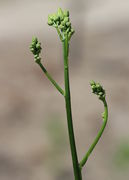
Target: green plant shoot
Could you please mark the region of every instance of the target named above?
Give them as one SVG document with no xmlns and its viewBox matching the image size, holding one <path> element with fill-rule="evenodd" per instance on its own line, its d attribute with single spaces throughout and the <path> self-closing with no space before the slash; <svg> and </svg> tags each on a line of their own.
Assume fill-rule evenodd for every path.
<svg viewBox="0 0 129 180">
<path fill-rule="evenodd" d="M 64 69 L 64 91 L 57 83 L 48 72 L 44 66 L 41 62 L 41 58 L 40 55 L 42 48 L 41 49 L 41 44 L 36 37 L 33 38 L 30 47 L 31 52 L 33 53 L 35 62 L 39 65 L 42 70 L 50 81 L 64 98 L 65 102 L 67 120 L 68 130 L 69 139 L 73 166 L 74 178 L 76 180 L 82 180 L 82 169 L 83 167 L 86 163 L 89 157 L 99 140 L 102 135 L 107 123 L 108 115 L 108 108 L 106 100 L 106 95 L 105 91 L 101 85 L 92 81 L 90 83 L 92 90 L 93 93 L 97 95 L 99 99 L 103 102 L 104 106 L 104 112 L 102 115 L 103 121 L 102 126 L 95 139 L 86 153 L 80 162 L 79 163 L 78 156 L 76 146 L 74 133 L 72 116 L 71 99 L 70 89 L 69 74 L 69 58 L 68 60 L 69 54 L 69 43 L 71 38 L 75 31 L 74 30 L 71 25 L 70 19 L 69 16 L 69 11 L 65 10 L 64 12 L 61 8 L 58 8 L 57 12 L 53 14 L 48 15 L 48 26 L 52 26 L 56 29 L 62 44 L 63 51 Z"/>
</svg>

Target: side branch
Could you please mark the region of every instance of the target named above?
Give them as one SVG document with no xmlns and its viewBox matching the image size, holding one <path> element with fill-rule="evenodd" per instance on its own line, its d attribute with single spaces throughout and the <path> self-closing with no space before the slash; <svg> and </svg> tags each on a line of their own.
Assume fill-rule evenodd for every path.
<svg viewBox="0 0 129 180">
<path fill-rule="evenodd" d="M 30 49 L 32 53 L 33 53 L 35 62 L 40 66 L 42 70 L 45 74 L 47 77 L 56 88 L 64 97 L 65 95 L 65 94 L 63 90 L 62 89 L 51 76 L 47 71 L 43 65 L 42 66 L 40 54 L 42 49 L 41 46 L 41 44 L 36 37 L 33 37 L 32 40 L 32 44 L 31 42 Z"/>
<path fill-rule="evenodd" d="M 47 77 L 55 87 L 64 97 L 65 95 L 65 94 L 63 90 L 56 82 L 47 71 L 44 66 L 43 66 L 41 62 L 36 63 L 41 67 L 42 71 L 44 72 Z"/>
<path fill-rule="evenodd" d="M 101 128 L 92 144 L 86 154 L 83 158 L 79 165 L 81 169 L 84 166 L 88 159 L 90 155 L 94 149 L 96 145 L 100 139 L 103 133 L 107 123 L 108 117 L 108 108 L 106 100 L 106 93 L 102 86 L 98 83 L 96 83 L 96 82 L 92 80 L 90 83 L 92 90 L 93 93 L 97 95 L 99 99 L 103 102 L 104 106 L 104 111 L 102 115 L 103 119 L 103 123 Z"/>
<path fill-rule="evenodd" d="M 90 147 L 86 154 L 81 161 L 79 165 L 80 165 L 80 168 L 82 168 L 86 163 L 90 155 L 94 149 L 96 145 L 100 139 L 103 133 L 107 123 L 108 117 L 108 109 L 107 104 L 105 99 L 104 101 L 104 106 L 105 110 L 103 114 L 103 123 L 101 128 L 96 137 L 94 141 Z"/>
</svg>

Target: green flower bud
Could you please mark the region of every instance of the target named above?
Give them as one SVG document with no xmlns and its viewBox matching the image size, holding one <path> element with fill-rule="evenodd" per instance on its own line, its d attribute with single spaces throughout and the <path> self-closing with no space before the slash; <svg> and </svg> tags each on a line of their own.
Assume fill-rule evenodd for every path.
<svg viewBox="0 0 129 180">
<path fill-rule="evenodd" d="M 71 32 L 74 33 L 76 31 L 72 28 L 71 27 Z"/>
<path fill-rule="evenodd" d="M 41 43 L 38 42 L 36 45 L 37 50 L 38 49 L 41 49 Z"/>
<path fill-rule="evenodd" d="M 71 34 L 70 27 L 67 27 L 67 28 L 66 32 L 69 33 L 70 32 Z"/>
<path fill-rule="evenodd" d="M 53 17 L 53 19 L 55 22 L 59 20 L 59 16 L 56 14 L 54 14 Z"/>
<path fill-rule="evenodd" d="M 57 24 L 53 24 L 53 27 L 57 28 L 59 26 Z"/>
<path fill-rule="evenodd" d="M 105 112 L 102 113 L 102 118 L 105 119 Z"/>
<path fill-rule="evenodd" d="M 38 42 L 37 38 L 36 37 L 32 37 L 32 44 L 34 44 Z"/>
<path fill-rule="evenodd" d="M 92 90 L 92 92 L 98 96 L 100 100 L 103 100 L 105 97 L 106 96 L 105 91 L 102 86 L 98 83 L 96 83 L 93 81 L 90 82 L 90 83 Z"/>
<path fill-rule="evenodd" d="M 92 84 L 94 85 L 91 85 L 92 89 L 96 89 L 96 84 Z"/>
<path fill-rule="evenodd" d="M 75 30 L 71 28 L 70 30 L 71 34 L 71 37 L 73 35 L 75 31 L 73 31 Z M 71 26 L 70 25 L 70 27 L 71 27 Z"/>
<path fill-rule="evenodd" d="M 53 14 L 49 14 L 48 16 L 48 20 L 49 18 L 52 22 L 53 20 Z"/>
<path fill-rule="evenodd" d="M 71 32 L 68 32 L 68 37 L 70 38 L 72 34 Z"/>
<path fill-rule="evenodd" d="M 101 92 L 97 93 L 101 96 L 103 95 L 103 92 Z"/>
<path fill-rule="evenodd" d="M 42 43 L 38 42 L 38 39 L 34 37 L 32 40 L 32 42 L 30 46 L 30 49 L 33 54 L 34 54 L 34 58 L 36 62 L 40 62 L 41 58 L 39 56 L 40 53 L 42 48 L 41 49 L 41 44 Z"/>
<path fill-rule="evenodd" d="M 36 59 L 40 56 L 36 54 L 37 55 L 34 55 L 35 60 Z"/>
<path fill-rule="evenodd" d="M 34 49 L 31 45 L 30 47 L 30 50 L 33 51 L 34 51 Z"/>
<path fill-rule="evenodd" d="M 69 17 L 69 11 L 65 10 L 64 9 L 64 13 L 63 11 L 65 17 Z"/>
<path fill-rule="evenodd" d="M 61 25 L 63 25 L 64 27 L 65 23 L 64 20 L 63 22 L 62 20 Z"/>
<path fill-rule="evenodd" d="M 38 55 L 36 58 L 35 56 L 35 61 L 36 63 L 40 63 L 41 59 Z"/>
<path fill-rule="evenodd" d="M 32 47 L 35 46 L 36 42 L 32 41 L 31 45 Z"/>
<path fill-rule="evenodd" d="M 58 8 L 57 14 L 61 21 L 64 19 L 64 15 L 62 9 L 60 8 Z"/>
<path fill-rule="evenodd" d="M 101 88 L 101 85 L 98 83 L 96 83 L 96 87 L 99 88 Z"/>
<path fill-rule="evenodd" d="M 65 23 L 69 22 L 69 18 L 67 17 L 65 17 L 64 20 Z"/>
<path fill-rule="evenodd" d="M 47 22 L 49 26 L 52 26 L 53 25 L 53 21 L 50 19 L 48 19 L 48 22 Z"/>
<path fill-rule="evenodd" d="M 66 11 L 63 12 L 61 8 L 58 8 L 58 9 L 57 13 L 49 15 L 48 18 L 48 25 L 55 27 L 57 30 L 61 40 L 65 39 L 66 35 L 68 35 L 68 36 L 69 41 L 71 37 L 74 32 L 75 31 L 71 28 L 71 24 L 69 18 L 69 11 L 64 10 Z"/>
<path fill-rule="evenodd" d="M 30 47 L 31 52 L 34 54 L 35 50 L 34 48 Z"/>
<path fill-rule="evenodd" d="M 67 22 L 66 24 L 68 27 L 71 26 L 71 22 Z"/>
<path fill-rule="evenodd" d="M 90 83 L 91 87 L 93 85 L 95 85 L 95 81 L 91 80 Z M 72 29 L 71 30 L 72 32 Z"/>
</svg>

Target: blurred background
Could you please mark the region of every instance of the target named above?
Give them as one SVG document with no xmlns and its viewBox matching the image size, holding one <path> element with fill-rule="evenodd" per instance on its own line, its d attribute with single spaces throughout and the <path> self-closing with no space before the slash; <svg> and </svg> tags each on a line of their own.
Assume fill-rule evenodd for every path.
<svg viewBox="0 0 129 180">
<path fill-rule="evenodd" d="M 0 180 L 74 180 L 73 175 L 71 158 L 67 130 L 66 118 L 64 102 L 63 98 L 50 83 L 41 70 L 34 62 L 33 57 L 29 49 L 32 36 L 37 36 L 40 40 L 42 44 L 42 61 L 47 69 L 53 76 L 59 84 L 63 87 L 63 69 L 62 46 L 55 29 L 47 26 L 47 17 L 49 13 L 56 12 L 57 8 L 69 9 L 72 24 L 76 32 L 72 38 L 70 44 L 70 55 L 69 59 L 70 67 L 70 78 L 72 98 L 72 103 L 74 126 L 79 159 L 82 159 L 83 156 L 95 137 L 102 123 L 101 113 L 103 112 L 103 104 L 91 92 L 89 81 L 93 79 L 100 82 L 106 90 L 107 94 L 107 100 L 109 107 L 109 119 L 107 127 L 102 138 L 95 149 L 83 171 L 83 180 L 93 180 L 97 179 L 102 180 L 129 180 L 129 1 L 113 0 L 69 0 L 62 1 L 56 0 L 52 1 L 48 0 L 21 0 L 0 0 L 0 97 Z"/>
</svg>

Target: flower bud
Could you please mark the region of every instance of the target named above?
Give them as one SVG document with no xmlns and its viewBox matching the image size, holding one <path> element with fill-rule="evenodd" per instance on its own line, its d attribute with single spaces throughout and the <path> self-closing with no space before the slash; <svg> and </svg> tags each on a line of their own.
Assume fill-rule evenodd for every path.
<svg viewBox="0 0 129 180">
<path fill-rule="evenodd" d="M 70 29 L 70 27 L 67 27 L 66 31 L 67 33 L 71 32 Z"/>
<path fill-rule="evenodd" d="M 102 113 L 102 118 L 105 119 L 105 112 Z"/>
<path fill-rule="evenodd" d="M 74 33 L 76 31 L 72 28 L 71 27 L 71 32 Z"/>
<path fill-rule="evenodd" d="M 60 8 L 59 7 L 57 13 L 61 21 L 64 19 L 64 15 L 62 9 Z"/>
<path fill-rule="evenodd" d="M 100 100 L 103 100 L 105 97 L 106 96 L 105 91 L 102 86 L 98 83 L 96 83 L 93 81 L 90 82 L 90 83 L 92 90 L 93 93 L 97 95 Z"/>
<path fill-rule="evenodd" d="M 39 49 L 41 48 L 41 44 L 39 42 L 36 44 L 36 48 Z"/>
<path fill-rule="evenodd" d="M 38 41 L 36 37 L 32 37 L 32 44 L 38 43 L 36 42 Z"/>
<path fill-rule="evenodd" d="M 93 85 L 95 85 L 95 83 L 92 79 L 90 82 L 91 87 Z M 71 28 L 71 30 L 72 30 L 72 29 Z"/>
<path fill-rule="evenodd" d="M 53 15 L 53 19 L 55 22 L 59 20 L 59 16 L 55 14 Z"/>
<path fill-rule="evenodd" d="M 50 27 L 51 25 L 52 27 L 53 23 L 51 19 L 48 19 L 48 22 L 47 22 Z"/>
<path fill-rule="evenodd" d="M 72 25 L 70 24 L 72 23 L 68 22 L 66 24 L 68 27 Z"/>
<path fill-rule="evenodd" d="M 38 39 L 34 37 L 33 36 L 32 42 L 30 46 L 30 49 L 31 51 L 34 55 L 35 62 L 40 62 L 41 58 L 39 56 L 40 53 L 42 48 L 41 49 L 41 44 L 42 43 L 38 42 Z"/>
<path fill-rule="evenodd" d="M 69 17 L 69 11 L 65 10 L 64 11 L 64 15 L 65 17 Z"/>
<path fill-rule="evenodd" d="M 69 41 L 71 37 L 74 32 L 74 31 L 71 27 L 71 23 L 69 19 L 69 11 L 64 10 L 66 11 L 63 12 L 61 8 L 58 8 L 58 9 L 57 13 L 49 15 L 48 18 L 48 25 L 55 27 L 57 30 L 61 40 L 65 39 L 65 38 L 67 34 Z"/>
<path fill-rule="evenodd" d="M 64 20 L 63 22 L 62 20 L 61 25 L 63 25 L 64 27 L 65 23 Z"/>
<path fill-rule="evenodd" d="M 48 16 L 48 20 L 49 18 L 52 22 L 53 20 L 53 14 L 49 14 Z"/>
<path fill-rule="evenodd" d="M 67 17 L 65 17 L 64 20 L 65 23 L 69 22 L 69 18 Z"/>
</svg>

